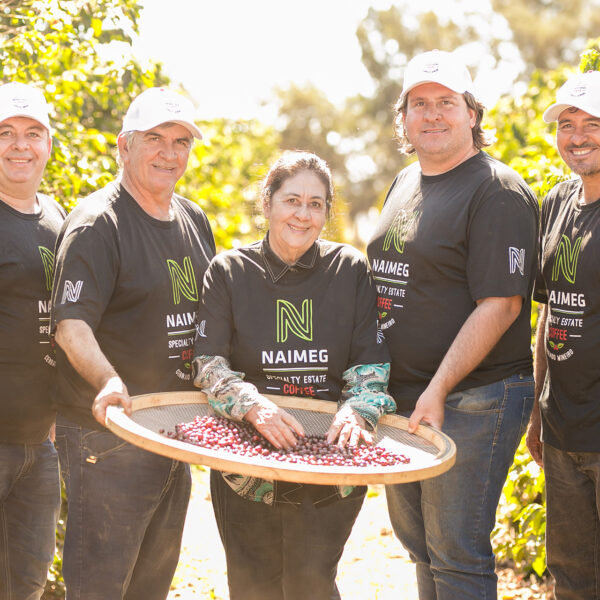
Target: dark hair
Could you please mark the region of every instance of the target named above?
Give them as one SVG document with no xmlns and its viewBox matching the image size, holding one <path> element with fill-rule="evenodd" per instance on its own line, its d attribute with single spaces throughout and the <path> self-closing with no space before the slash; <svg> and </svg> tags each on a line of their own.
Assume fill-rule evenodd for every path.
<svg viewBox="0 0 600 600">
<path fill-rule="evenodd" d="M 326 191 L 326 200 L 327 215 L 329 216 L 334 197 L 334 190 L 331 172 L 326 162 L 315 154 L 303 151 L 294 150 L 284 152 L 282 156 L 273 164 L 262 182 L 260 198 L 263 203 L 270 203 L 273 196 L 281 187 L 286 180 L 291 177 L 302 171 L 308 171 L 312 172 L 321 180 L 325 187 Z"/>
<path fill-rule="evenodd" d="M 479 150 L 492 143 L 492 136 L 488 133 L 484 131 L 481 125 L 485 109 L 484 105 L 480 102 L 469 92 L 463 92 L 463 96 L 468 107 L 474 111 L 476 116 L 476 121 L 472 129 L 473 145 Z M 399 144 L 401 152 L 405 154 L 411 154 L 415 152 L 415 148 L 407 138 L 404 125 L 404 118 L 406 113 L 408 101 L 408 93 L 400 97 L 394 107 L 395 119 L 394 118 L 395 133 L 395 137 Z"/>
</svg>

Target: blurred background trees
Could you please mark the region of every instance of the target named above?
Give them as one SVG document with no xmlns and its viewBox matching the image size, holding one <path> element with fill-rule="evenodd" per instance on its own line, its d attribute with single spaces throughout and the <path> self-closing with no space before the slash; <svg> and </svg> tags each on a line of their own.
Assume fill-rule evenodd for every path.
<svg viewBox="0 0 600 600">
<path fill-rule="evenodd" d="M 340 203 L 329 236 L 364 246 L 369 234 L 369 227 L 395 174 L 405 165 L 407 159 L 398 152 L 393 137 L 392 108 L 400 92 L 404 68 L 413 55 L 429 49 L 455 50 L 467 63 L 490 110 L 484 124 L 496 132 L 497 141 L 488 151 L 512 166 L 532 185 L 540 200 L 550 187 L 568 174 L 556 151 L 552 126 L 542 122 L 541 115 L 566 77 L 579 66 L 583 70 L 600 68 L 598 41 L 587 41 L 600 30 L 600 0 L 492 0 L 478 4 L 464 0 L 447 0 L 442 11 L 427 10 L 427 4 L 399 0 L 386 10 L 370 9 L 356 31 L 363 63 L 375 84 L 375 93 L 348 98 L 341 106 L 335 105 L 317 88 L 309 85 L 273 90 L 280 114 L 275 126 L 257 122 L 220 119 L 200 123 L 206 138 L 194 145 L 189 167 L 177 190 L 200 204 L 213 224 L 219 250 L 256 239 L 263 222 L 256 208 L 258 182 L 281 149 L 298 148 L 315 151 L 331 164 Z M 170 84 L 159 63 L 141 66 L 132 56 L 131 47 L 144 0 L 0 0 L 0 79 L 33 83 L 42 89 L 53 108 L 54 146 L 43 187 L 69 210 L 81 198 L 111 179 L 117 170 L 115 147 L 122 117 L 132 98 L 147 87 Z M 543 477 L 522 446 L 512 469 L 499 511 L 495 539 L 497 554 L 525 571 L 544 572 L 543 536 L 545 529 L 543 501 Z M 498 89 L 497 81 L 507 81 L 505 89 Z M 60 552 L 54 569 L 58 579 Z M 537 310 L 533 310 L 532 323 L 535 328 Z"/>
<path fill-rule="evenodd" d="M 317 89 L 291 89 L 277 91 L 283 123 L 280 136 L 285 147 L 317 147 L 334 168 L 348 216 L 347 237 L 355 244 L 362 245 L 367 241 L 359 229 L 363 216 L 374 206 L 380 206 L 393 177 L 410 159 L 398 153 L 394 140 L 392 108 L 400 93 L 404 69 L 411 56 L 434 48 L 457 52 L 469 67 L 484 100 L 490 109 L 501 95 L 514 99 L 526 90 L 533 73 L 576 66 L 588 40 L 600 31 L 600 2 L 596 0 L 565 0 L 557 2 L 545 0 L 492 0 L 491 5 L 460 0 L 444 3 L 446 11 L 423 10 L 418 3 L 402 0 L 385 10 L 370 9 L 356 31 L 362 52 L 362 61 L 375 84 L 375 94 L 350 98 L 340 107 L 332 107 Z M 507 83 L 506 89 L 496 89 L 499 73 Z M 550 87 L 539 103 L 550 97 L 555 88 Z M 299 113 L 308 126 L 299 126 L 296 120 Z M 516 118 L 531 120 L 531 111 L 525 116 L 517 113 Z M 538 83 L 543 83 L 544 73 L 537 73 Z M 550 130 L 540 119 L 539 129 Z"/>
</svg>

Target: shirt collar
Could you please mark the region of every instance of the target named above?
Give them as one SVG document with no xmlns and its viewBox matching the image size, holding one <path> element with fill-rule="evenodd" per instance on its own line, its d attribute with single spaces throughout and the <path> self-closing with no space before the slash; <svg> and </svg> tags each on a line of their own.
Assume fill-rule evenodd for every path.
<svg viewBox="0 0 600 600">
<path fill-rule="evenodd" d="M 319 244 L 317 239 L 313 244 L 293 265 L 289 265 L 280 259 L 272 249 L 269 243 L 269 232 L 263 239 L 261 246 L 261 254 L 265 265 L 274 283 L 281 279 L 288 271 L 295 271 L 299 269 L 313 269 L 319 252 Z"/>
</svg>

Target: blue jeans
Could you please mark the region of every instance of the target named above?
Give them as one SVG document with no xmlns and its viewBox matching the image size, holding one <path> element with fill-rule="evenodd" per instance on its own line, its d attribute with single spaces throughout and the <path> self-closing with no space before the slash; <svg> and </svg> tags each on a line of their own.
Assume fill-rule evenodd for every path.
<svg viewBox="0 0 600 600">
<path fill-rule="evenodd" d="M 48 440 L 40 445 L 12 444 L 0 444 L 0 599 L 5 600 L 28 600 L 39 599 L 43 593 L 49 567 L 53 560 L 55 545 L 55 533 L 60 507 L 60 484 L 57 455 L 52 443 Z"/>
<path fill-rule="evenodd" d="M 387 486 L 386 490 L 390 519 L 396 535 L 407 550 L 416 566 L 420 600 L 489 600 L 497 598 L 497 578 L 495 574 L 495 560 L 490 542 L 498 501 L 516 450 L 526 427 L 533 402 L 533 380 L 531 376 L 515 375 L 492 384 L 454 393 L 447 398 L 443 431 L 455 441 L 457 450 L 455 466 L 442 475 L 419 482 Z"/>
<path fill-rule="evenodd" d="M 335 581 L 338 563 L 364 499 L 366 489 L 356 490 L 351 496 L 317 508 L 307 496 L 299 507 L 289 504 L 277 503 L 272 506 L 246 499 L 235 493 L 223 479 L 220 472 L 211 470 L 211 493 L 216 520 L 226 553 L 228 582 L 231 600 L 339 600 L 340 596 Z"/>
<path fill-rule="evenodd" d="M 191 486 L 189 465 L 148 452 L 130 444 L 108 431 L 97 431 L 83 428 L 58 416 L 56 441 L 68 502 L 68 514 L 63 555 L 63 574 L 68 600 L 165 600 L 179 557 L 181 541 Z"/>
<path fill-rule="evenodd" d="M 543 455 L 546 489 L 547 522 L 546 542 L 548 569 L 555 579 L 555 600 L 599 600 L 600 593 L 600 453 L 586 452 L 565 452 L 544 443 Z"/>
</svg>

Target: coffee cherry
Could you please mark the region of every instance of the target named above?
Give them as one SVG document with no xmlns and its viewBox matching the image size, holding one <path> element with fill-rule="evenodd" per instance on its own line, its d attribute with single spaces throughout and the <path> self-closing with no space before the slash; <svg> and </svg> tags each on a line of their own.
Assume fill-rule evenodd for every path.
<svg viewBox="0 0 600 600">
<path fill-rule="evenodd" d="M 332 466 L 373 467 L 391 467 L 398 464 L 409 464 L 410 458 L 392 451 L 383 447 L 363 444 L 356 446 L 340 448 L 335 444 L 328 443 L 324 435 L 309 435 L 299 438 L 295 447 L 288 450 L 276 448 L 249 424 L 235 422 L 223 417 L 207 416 L 198 416 L 192 421 L 175 425 L 175 432 L 166 432 L 168 437 L 212 450 L 225 450 L 233 454 L 254 457 L 260 457 L 264 459 L 295 464 L 307 464 L 328 467 Z"/>
</svg>

